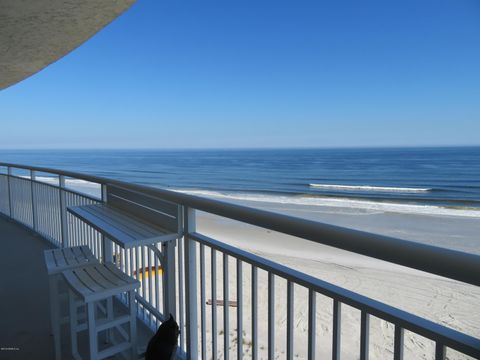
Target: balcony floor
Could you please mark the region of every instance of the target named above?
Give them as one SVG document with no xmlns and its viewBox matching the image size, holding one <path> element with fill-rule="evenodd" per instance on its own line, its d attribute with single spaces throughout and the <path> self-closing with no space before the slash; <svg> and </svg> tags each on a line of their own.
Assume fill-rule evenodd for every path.
<svg viewBox="0 0 480 360">
<path fill-rule="evenodd" d="M 43 257 L 43 251 L 52 247 L 46 240 L 23 227 L 0 216 L 0 287 L 1 291 L 0 314 L 0 348 L 14 348 L 19 350 L 0 350 L 0 359 L 54 359 L 53 340 L 50 329 L 48 278 Z M 140 349 L 152 334 L 144 325 L 137 322 Z M 68 330 L 65 326 L 62 330 L 62 357 L 68 359 L 70 346 L 68 338 Z M 87 351 L 86 338 L 79 337 L 80 354 Z"/>
</svg>

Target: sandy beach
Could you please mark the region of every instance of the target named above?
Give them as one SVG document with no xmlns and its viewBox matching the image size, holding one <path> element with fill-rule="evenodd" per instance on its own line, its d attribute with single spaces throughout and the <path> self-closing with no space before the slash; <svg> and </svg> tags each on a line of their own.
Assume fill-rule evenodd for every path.
<svg viewBox="0 0 480 360">
<path fill-rule="evenodd" d="M 351 290 L 476 337 L 480 336 L 480 289 L 454 281 L 325 246 L 211 215 L 198 212 L 197 231 L 219 240 L 253 252 L 261 256 Z M 242 204 L 357 229 L 474 253 L 480 253 L 478 238 L 480 231 L 480 221 L 476 217 L 411 214 L 336 207 L 302 206 L 241 201 Z M 317 294 L 317 354 L 319 358 L 328 358 L 331 353 L 332 323 L 332 300 Z M 393 325 L 385 321 L 371 317 L 370 326 L 370 359 L 390 359 L 393 355 Z M 359 359 L 359 311 L 343 305 L 342 310 L 342 359 Z M 295 332 L 295 357 L 306 358 L 308 326 L 307 311 L 307 290 L 296 285 L 294 326 Z M 276 357 L 284 359 L 286 348 L 286 280 L 277 278 L 275 284 Z M 405 332 L 405 359 L 434 359 L 434 346 L 433 341 Z M 260 358 L 266 358 L 267 306 L 267 280 L 266 273 L 259 271 L 259 324 Z M 251 347 L 250 266 L 245 265 L 243 272 L 244 295 L 243 341 L 245 354 L 250 354 Z M 230 339 L 232 354 L 236 353 L 236 310 L 232 307 L 230 311 Z M 236 300 L 235 287 L 236 276 L 235 261 L 231 258 L 229 262 L 230 300 Z M 217 255 L 217 298 L 222 299 L 222 257 Z M 218 307 L 218 348 L 223 349 L 223 307 Z M 210 253 L 207 251 L 207 299 L 211 299 L 209 277 Z M 447 355 L 449 359 L 463 359 L 468 358 L 449 349 Z M 207 329 L 210 329 L 211 307 L 207 306 Z M 211 333 L 207 334 L 207 343 L 211 344 Z"/>
</svg>

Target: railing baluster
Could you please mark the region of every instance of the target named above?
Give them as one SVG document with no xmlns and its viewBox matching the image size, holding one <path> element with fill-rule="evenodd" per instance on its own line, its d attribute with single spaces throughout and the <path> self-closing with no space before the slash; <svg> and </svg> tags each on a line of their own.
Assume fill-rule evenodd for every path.
<svg viewBox="0 0 480 360">
<path fill-rule="evenodd" d="M 22 200 L 23 207 L 22 208 L 22 217 L 25 225 L 29 226 L 28 216 L 29 214 L 28 209 L 28 205 L 27 194 L 24 190 L 24 186 L 23 186 L 25 183 L 23 180 L 19 182 L 19 191 L 21 195 L 20 197 Z"/>
<path fill-rule="evenodd" d="M 142 246 L 140 246 L 139 249 L 141 252 L 140 256 L 141 266 L 142 279 L 141 284 L 142 284 L 141 289 L 141 297 L 145 299 L 148 288 L 146 273 L 145 252 L 145 248 Z M 145 308 L 143 305 L 142 308 L 143 320 L 145 320 L 146 315 Z M 107 248 L 106 246 L 105 249 Z"/>
<path fill-rule="evenodd" d="M 237 360 L 242 360 L 243 356 L 243 290 L 242 261 L 237 258 Z"/>
<path fill-rule="evenodd" d="M 333 301 L 333 324 L 332 355 L 332 360 L 340 360 L 341 338 L 341 304 L 342 303 L 335 299 Z"/>
<path fill-rule="evenodd" d="M 46 186 L 42 186 L 43 190 L 44 206 L 42 210 L 44 219 L 44 233 L 54 242 L 60 247 L 62 247 L 61 230 L 57 228 L 61 226 L 61 221 L 57 220 L 52 216 L 54 209 L 60 210 L 60 198 L 54 195 L 59 195 L 60 189 L 58 188 L 52 189 Z"/>
<path fill-rule="evenodd" d="M 59 177 L 59 202 L 60 210 L 61 232 L 61 239 L 62 247 L 68 247 L 69 245 L 66 219 L 65 194 L 65 193 L 63 189 L 65 188 L 65 178 L 62 174 Z"/>
<path fill-rule="evenodd" d="M 197 298 L 197 267 L 196 262 L 197 258 L 196 253 L 196 242 L 189 237 L 190 233 L 195 232 L 196 228 L 195 217 L 195 210 L 190 208 L 184 207 L 184 223 L 185 265 L 185 276 L 186 319 L 186 343 L 187 345 L 186 350 L 189 360 L 195 360 L 198 356 L 198 342 L 197 307 L 198 303 Z"/>
<path fill-rule="evenodd" d="M 445 360 L 446 358 L 446 348 L 442 343 L 438 342 L 436 342 L 435 347 L 435 360 Z"/>
<path fill-rule="evenodd" d="M 161 246 L 163 258 L 163 269 L 162 286 L 163 310 L 165 315 L 168 316 L 169 314 L 176 315 L 177 304 L 177 297 L 176 274 L 177 270 L 176 261 L 176 246 L 174 241 L 170 241 L 172 242 L 162 243 Z M 176 240 L 180 245 L 180 238 Z"/>
<path fill-rule="evenodd" d="M 293 322 L 294 308 L 295 310 L 294 303 L 294 289 L 293 284 L 289 279 L 287 282 L 287 360 L 293 360 L 293 351 L 294 347 L 293 342 Z"/>
<path fill-rule="evenodd" d="M 59 191 L 57 188 L 53 189 L 43 184 L 39 186 L 38 192 L 41 198 L 37 213 L 39 220 L 39 227 L 41 228 L 41 232 L 52 242 L 57 246 L 61 247 L 60 236 L 51 231 L 49 224 L 49 212 L 51 211 L 50 204 L 52 197 L 52 193 L 55 193 Z M 55 203 L 55 208 L 60 209 L 59 203 L 61 203 L 59 199 Z M 57 200 L 57 198 L 54 199 Z"/>
<path fill-rule="evenodd" d="M 11 181 L 12 169 L 9 165 L 7 168 L 7 181 L 8 197 L 9 213 L 9 217 L 12 218 L 13 218 L 12 200 L 11 191 Z"/>
<path fill-rule="evenodd" d="M 252 295 L 251 293 L 252 299 L 252 360 L 258 359 L 258 318 L 257 320 L 258 314 L 258 292 L 257 294 L 258 289 L 257 285 L 258 281 L 258 275 L 257 268 L 252 264 L 252 277 L 251 281 L 252 289 Z"/>
<path fill-rule="evenodd" d="M 101 233 L 100 233 L 95 230 L 94 235 L 94 244 L 95 252 L 96 256 L 99 260 L 103 258 L 102 251 L 102 237 Z"/>
<path fill-rule="evenodd" d="M 159 294 L 160 290 L 159 281 L 160 277 L 159 272 L 159 260 L 157 255 L 154 255 L 155 278 L 155 307 L 159 312 L 161 308 L 160 303 Z M 125 268 L 128 269 L 129 267 L 128 262 L 129 264 L 128 257 L 128 253 L 126 249 L 125 252 Z M 155 326 L 158 326 L 158 319 L 155 323 Z"/>
<path fill-rule="evenodd" d="M 135 278 L 139 281 L 140 281 L 140 288 L 139 288 L 136 290 L 139 295 L 141 294 L 141 289 L 143 286 L 142 280 L 141 282 L 139 278 L 140 277 L 140 273 L 139 256 L 138 251 L 139 247 L 134 247 L 135 264 L 135 268 L 136 276 Z M 138 303 L 137 308 L 137 316 L 141 315 L 140 314 L 140 303 Z"/>
<path fill-rule="evenodd" d="M 48 219 L 48 228 L 50 236 L 54 239 L 56 238 L 56 223 L 53 209 L 58 208 L 61 212 L 62 206 L 61 199 L 60 195 L 61 189 L 59 186 L 58 190 L 58 202 L 55 202 L 57 199 L 56 197 L 52 196 L 50 189 L 46 189 L 48 200 L 48 205 L 46 210 Z M 57 240 L 61 247 L 65 247 L 63 236 L 64 233 L 62 227 L 61 229 L 62 223 L 60 220 L 60 231 Z"/>
<path fill-rule="evenodd" d="M 177 252 L 178 256 L 178 297 L 179 305 L 178 309 L 179 317 L 179 323 L 181 331 L 180 336 L 180 347 L 183 351 L 185 348 L 185 330 L 184 307 L 184 249 L 185 242 L 181 239 L 179 239 L 178 244 Z"/>
<path fill-rule="evenodd" d="M 77 218 L 74 219 L 75 229 L 75 236 L 73 240 L 70 245 L 75 246 L 77 246 L 78 245 L 79 231 L 80 220 Z M 61 247 L 61 242 L 60 245 Z"/>
<path fill-rule="evenodd" d="M 30 170 L 30 178 L 31 194 L 32 214 L 32 226 L 35 231 L 37 231 L 38 227 L 36 212 L 36 202 L 35 185 L 36 173 L 34 170 Z"/>
<path fill-rule="evenodd" d="M 144 248 L 147 252 L 147 256 L 148 276 L 148 297 L 146 298 L 147 302 L 152 303 L 153 303 L 152 298 L 153 300 L 152 292 L 153 286 L 152 282 L 153 280 L 153 276 L 151 254 L 151 250 L 148 248 Z M 118 246 L 116 249 L 117 256 L 120 257 L 120 267 L 121 265 L 121 254 Z M 149 316 L 149 324 L 151 327 L 152 323 L 152 314 L 150 311 Z"/>
<path fill-rule="evenodd" d="M 287 283 L 287 340 L 287 350 L 286 354 L 287 360 L 293 360 L 294 344 L 294 331 L 293 333 L 294 325 L 294 285 L 290 280 Z"/>
<path fill-rule="evenodd" d="M 81 246 L 83 241 L 83 236 L 85 227 L 85 223 L 83 221 L 79 220 L 78 224 L 79 224 L 78 230 L 79 229 L 77 240 L 77 245 Z"/>
<path fill-rule="evenodd" d="M 51 189 L 45 186 L 44 187 L 43 192 L 45 201 L 43 211 L 44 209 L 44 219 L 45 233 L 60 247 L 62 247 L 61 233 L 61 229 L 57 232 L 52 226 L 50 217 L 52 205 L 59 208 L 60 200 L 58 197 L 58 202 L 52 203 L 54 202 Z M 53 189 L 53 191 L 61 191 L 59 190 Z M 57 198 L 54 199 L 57 200 Z"/>
<path fill-rule="evenodd" d="M 29 228 L 33 228 L 31 221 L 31 209 L 29 209 L 30 202 L 29 199 L 30 195 L 30 191 L 26 191 L 26 186 L 24 185 L 28 185 L 25 179 L 20 182 L 20 190 L 22 193 L 24 208 L 24 219 L 25 223 Z"/>
<path fill-rule="evenodd" d="M 95 230 L 91 227 L 90 226 L 89 237 L 89 246 L 92 251 L 94 251 L 95 247 Z"/>
<path fill-rule="evenodd" d="M 137 277 L 135 276 L 134 275 L 134 253 L 132 248 L 130 248 L 129 251 L 129 259 L 130 259 L 129 263 L 130 269 L 130 273 L 129 275 L 135 278 Z"/>
<path fill-rule="evenodd" d="M 211 251 L 211 284 L 212 306 L 212 358 L 213 360 L 217 359 L 217 306 L 216 302 L 217 298 L 216 283 L 216 250 L 212 248 Z"/>
<path fill-rule="evenodd" d="M 309 292 L 308 296 L 309 300 L 308 311 L 308 359 L 311 360 L 315 358 L 316 342 L 316 294 L 314 290 L 310 289 L 309 288 Z"/>
<path fill-rule="evenodd" d="M 268 274 L 268 356 L 269 360 L 273 360 L 275 356 L 275 299 L 274 301 L 275 293 L 274 274 L 270 272 Z"/>
<path fill-rule="evenodd" d="M 21 203 L 18 194 L 18 184 L 15 178 L 12 178 L 13 182 L 13 186 L 12 191 L 13 189 L 12 196 L 12 200 L 14 203 L 14 218 L 19 221 L 22 222 L 21 211 Z"/>
<path fill-rule="evenodd" d="M 36 227 L 35 231 L 40 234 L 42 234 L 41 223 L 41 217 L 40 213 L 41 205 L 41 195 L 38 183 L 34 182 L 32 183 L 33 187 L 33 192 L 35 208 L 35 219 Z"/>
<path fill-rule="evenodd" d="M 202 357 L 201 355 L 202 360 L 206 360 L 207 357 L 206 352 L 206 309 L 205 286 L 205 248 L 204 244 L 200 244 L 200 288 L 201 286 L 200 295 L 200 300 L 201 322 L 201 351 Z"/>
<path fill-rule="evenodd" d="M 369 356 L 369 319 L 370 315 L 365 311 L 361 311 L 361 321 L 360 342 L 360 360 L 367 360 Z"/>
<path fill-rule="evenodd" d="M 32 187 L 33 183 L 30 179 L 29 184 L 31 186 L 28 186 L 28 183 L 26 183 L 27 185 L 30 189 L 30 200 L 29 204 L 30 206 L 29 221 L 29 225 L 31 229 L 34 229 L 35 224 L 34 223 L 34 217 L 35 217 L 33 208 L 34 200 L 33 191 L 32 193 L 33 188 Z"/>
<path fill-rule="evenodd" d="M 403 360 L 404 336 L 404 331 L 402 327 L 398 325 L 395 325 L 394 340 L 394 360 Z"/>
<path fill-rule="evenodd" d="M 228 255 L 224 253 L 223 256 L 223 289 L 224 297 L 223 301 L 224 319 L 224 359 L 227 360 L 229 359 L 229 276 L 228 259 Z"/>
</svg>

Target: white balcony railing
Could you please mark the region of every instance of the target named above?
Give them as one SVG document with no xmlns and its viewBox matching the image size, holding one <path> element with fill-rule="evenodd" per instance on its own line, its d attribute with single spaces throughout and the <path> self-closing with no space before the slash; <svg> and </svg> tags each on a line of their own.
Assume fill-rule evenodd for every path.
<svg viewBox="0 0 480 360">
<path fill-rule="evenodd" d="M 471 336 L 334 285 L 198 233 L 195 224 L 195 211 L 199 210 L 290 235 L 438 275 L 480 287 L 480 256 L 352 230 L 199 197 L 72 172 L 13 164 L 0 163 L 0 213 L 35 231 L 56 246 L 88 245 L 99 259 L 103 259 L 107 248 L 120 270 L 142 282 L 137 294 L 138 317 L 154 330 L 169 311 L 175 313 L 181 326 L 180 345 L 183 356 L 193 359 L 219 358 L 219 354 L 227 360 L 233 354 L 240 360 L 246 355 L 254 359 L 261 357 L 276 358 L 279 339 L 275 322 L 276 299 L 286 296 L 285 337 L 286 359 L 293 359 L 296 353 L 294 326 L 295 305 L 293 300 L 296 289 L 305 289 L 308 294 L 308 329 L 307 352 L 309 360 L 315 358 L 317 339 L 317 311 L 317 294 L 331 298 L 332 329 L 331 348 L 332 360 L 340 359 L 342 325 L 341 318 L 343 303 L 360 311 L 358 359 L 369 359 L 370 316 L 378 318 L 394 325 L 392 350 L 394 360 L 403 359 L 405 330 L 434 341 L 434 354 L 430 355 L 437 360 L 446 358 L 447 349 L 452 349 L 468 357 L 480 358 L 480 339 Z M 105 240 L 101 234 L 66 211 L 67 207 L 105 202 L 102 195 L 109 184 L 116 185 L 179 204 L 183 208 L 182 235 L 175 247 L 143 246 L 125 250 Z M 266 292 L 267 324 L 259 324 L 259 272 L 266 276 Z M 70 186 L 78 179 L 90 182 L 96 195 L 79 192 Z M 237 302 L 235 309 L 227 306 L 233 292 Z M 211 311 L 206 310 L 206 291 L 211 295 Z M 266 346 L 259 344 L 259 332 L 266 333 Z M 223 301 L 223 312 L 219 311 L 216 299 L 219 294 Z M 244 345 L 244 334 L 248 328 L 251 341 Z M 284 291 L 277 291 L 276 281 L 285 283 Z M 247 325 L 244 319 L 247 308 L 251 319 Z M 170 258 L 169 266 L 161 266 L 166 256 Z M 221 282 L 222 295 L 219 290 L 219 278 Z M 237 350 L 231 350 L 233 342 Z M 246 304 L 246 294 L 250 295 Z"/>
</svg>

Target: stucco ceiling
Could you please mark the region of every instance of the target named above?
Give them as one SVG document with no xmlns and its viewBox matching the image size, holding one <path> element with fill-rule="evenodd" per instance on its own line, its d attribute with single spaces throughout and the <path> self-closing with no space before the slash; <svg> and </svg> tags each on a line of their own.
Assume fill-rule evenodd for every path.
<svg viewBox="0 0 480 360">
<path fill-rule="evenodd" d="M 0 0 L 0 90 L 10 86 L 32 75 L 65 55 L 83 43 L 130 7 L 135 0 Z"/>
</svg>

